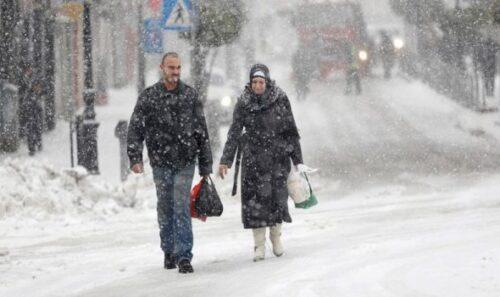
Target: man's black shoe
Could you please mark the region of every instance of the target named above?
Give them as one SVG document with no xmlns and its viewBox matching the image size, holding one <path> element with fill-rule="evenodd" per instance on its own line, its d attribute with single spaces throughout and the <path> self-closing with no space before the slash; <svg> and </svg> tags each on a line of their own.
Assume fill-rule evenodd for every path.
<svg viewBox="0 0 500 297">
<path fill-rule="evenodd" d="M 164 262 L 164 268 L 167 269 L 175 269 L 177 267 L 175 263 L 175 257 L 170 253 L 165 253 Z"/>
<path fill-rule="evenodd" d="M 194 271 L 194 270 L 189 260 L 185 259 L 183 260 L 182 260 L 178 263 L 179 269 L 179 273 L 193 273 Z"/>
</svg>

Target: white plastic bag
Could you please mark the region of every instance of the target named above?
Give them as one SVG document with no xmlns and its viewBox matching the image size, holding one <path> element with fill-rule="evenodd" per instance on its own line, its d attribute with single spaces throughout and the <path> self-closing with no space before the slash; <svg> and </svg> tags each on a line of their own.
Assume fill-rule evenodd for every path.
<svg viewBox="0 0 500 297">
<path fill-rule="evenodd" d="M 310 193 L 309 188 L 307 182 L 302 174 L 293 166 L 292 167 L 290 173 L 287 180 L 287 186 L 289 195 L 296 205 L 304 202 L 309 198 Z"/>
</svg>

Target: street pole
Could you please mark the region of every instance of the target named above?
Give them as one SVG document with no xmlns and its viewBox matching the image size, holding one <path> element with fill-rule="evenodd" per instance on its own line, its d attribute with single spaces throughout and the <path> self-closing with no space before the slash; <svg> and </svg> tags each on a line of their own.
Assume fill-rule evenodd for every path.
<svg viewBox="0 0 500 297">
<path fill-rule="evenodd" d="M 92 45 L 91 22 L 91 0 L 85 0 L 83 10 L 83 37 L 84 59 L 84 88 L 83 95 L 85 108 L 82 115 L 77 117 L 77 148 L 78 164 L 84 167 L 92 174 L 99 174 L 98 160 L 97 131 L 99 124 L 95 119 L 96 115 L 94 106 L 95 104 L 96 90 L 94 89 L 92 69 Z"/>
<path fill-rule="evenodd" d="M 143 2 L 139 1 L 138 6 L 138 55 L 137 59 L 138 63 L 138 73 L 137 90 L 139 94 L 144 90 L 145 86 L 145 63 L 144 40 L 144 31 L 143 8 L 142 3 Z"/>
<path fill-rule="evenodd" d="M 48 130 L 53 130 L 56 124 L 55 117 L 56 112 L 55 107 L 55 64 L 54 41 L 54 18 L 52 14 L 50 0 L 46 0 L 44 12 L 45 22 L 44 50 L 45 70 L 44 79 L 47 81 L 44 83 L 45 111 L 45 120 Z"/>
<path fill-rule="evenodd" d="M 27 121 L 27 125 L 28 147 L 30 147 L 30 154 L 34 154 L 35 150 L 41 150 L 42 146 L 42 134 L 44 130 L 44 119 L 45 121 L 43 106 L 45 96 L 44 91 L 45 79 L 45 69 L 43 53 L 44 49 L 44 44 L 43 40 L 45 32 L 44 13 L 43 7 L 40 3 L 36 3 L 34 7 L 33 24 L 33 62 L 32 66 L 33 70 L 33 76 L 30 78 L 33 98 L 27 101 L 26 110 L 28 118 Z"/>
</svg>

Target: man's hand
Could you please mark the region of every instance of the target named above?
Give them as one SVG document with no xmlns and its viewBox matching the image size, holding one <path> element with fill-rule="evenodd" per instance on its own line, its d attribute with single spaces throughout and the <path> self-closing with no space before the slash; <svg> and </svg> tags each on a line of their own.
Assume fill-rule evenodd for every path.
<svg viewBox="0 0 500 297">
<path fill-rule="evenodd" d="M 138 164 L 134 164 L 131 169 L 134 173 L 139 174 L 143 173 L 144 169 L 143 171 L 143 164 L 141 163 L 136 163 Z"/>
<path fill-rule="evenodd" d="M 221 178 L 224 179 L 225 175 L 227 175 L 229 168 L 227 165 L 222 164 L 218 166 L 220 167 L 219 168 L 218 173 Z"/>
</svg>

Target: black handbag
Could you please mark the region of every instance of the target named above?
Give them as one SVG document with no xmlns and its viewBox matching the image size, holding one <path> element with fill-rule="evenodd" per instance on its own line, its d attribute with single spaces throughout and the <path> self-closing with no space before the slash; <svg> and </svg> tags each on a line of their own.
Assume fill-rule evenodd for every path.
<svg viewBox="0 0 500 297">
<path fill-rule="evenodd" d="M 205 216 L 221 216 L 223 209 L 223 205 L 218 195 L 214 184 L 211 177 L 204 179 L 199 194 L 199 198 L 195 202 L 194 206 L 198 215 Z"/>
</svg>

